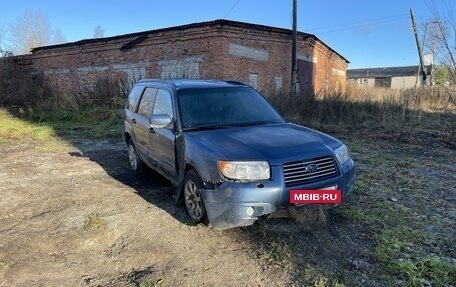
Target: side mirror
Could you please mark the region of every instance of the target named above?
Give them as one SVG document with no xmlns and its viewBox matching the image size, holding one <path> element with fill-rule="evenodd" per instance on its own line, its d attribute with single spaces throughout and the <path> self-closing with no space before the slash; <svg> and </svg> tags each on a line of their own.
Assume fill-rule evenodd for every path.
<svg viewBox="0 0 456 287">
<path fill-rule="evenodd" d="M 160 114 L 156 115 L 152 115 L 151 119 L 150 126 L 152 129 L 157 128 L 167 128 L 171 129 L 173 126 L 172 120 L 169 115 L 165 114 Z"/>
</svg>

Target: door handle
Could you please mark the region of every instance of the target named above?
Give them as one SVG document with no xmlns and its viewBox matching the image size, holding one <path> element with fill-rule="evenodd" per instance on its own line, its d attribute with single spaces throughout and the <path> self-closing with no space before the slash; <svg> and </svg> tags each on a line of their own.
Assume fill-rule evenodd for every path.
<svg viewBox="0 0 456 287">
<path fill-rule="evenodd" d="M 132 122 L 134 124 L 136 124 L 136 121 L 133 117 Z"/>
<path fill-rule="evenodd" d="M 155 133 L 155 131 L 153 127 L 150 127 L 149 130 L 150 133 L 153 134 Z"/>
</svg>

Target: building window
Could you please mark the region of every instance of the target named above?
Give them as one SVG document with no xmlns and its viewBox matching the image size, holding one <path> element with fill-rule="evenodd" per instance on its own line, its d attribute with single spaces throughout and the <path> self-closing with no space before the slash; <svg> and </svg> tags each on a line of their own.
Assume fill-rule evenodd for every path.
<svg viewBox="0 0 456 287">
<path fill-rule="evenodd" d="M 254 88 L 257 89 L 258 89 L 258 74 L 256 73 L 250 73 L 249 76 L 249 85 Z"/>
<path fill-rule="evenodd" d="M 335 83 L 334 89 L 335 93 L 339 94 L 340 92 L 340 83 L 341 82 L 337 81 Z"/>
<path fill-rule="evenodd" d="M 200 79 L 200 62 L 202 62 L 202 56 L 196 56 L 194 57 L 189 57 L 184 59 L 172 60 L 167 60 L 159 61 L 159 65 L 161 69 L 161 76 L 160 74 L 161 79 L 183 79 L 181 78 L 190 79 Z"/>
<path fill-rule="evenodd" d="M 275 79 L 275 93 L 276 95 L 280 93 L 282 89 L 282 77 L 280 76 L 276 76 Z"/>
<path fill-rule="evenodd" d="M 374 82 L 374 86 L 377 87 L 391 88 L 391 77 L 376 77 Z"/>
</svg>

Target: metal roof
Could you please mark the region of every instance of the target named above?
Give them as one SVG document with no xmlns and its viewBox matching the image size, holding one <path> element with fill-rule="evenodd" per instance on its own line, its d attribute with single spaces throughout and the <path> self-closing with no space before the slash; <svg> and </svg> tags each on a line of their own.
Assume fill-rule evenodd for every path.
<svg viewBox="0 0 456 287">
<path fill-rule="evenodd" d="M 410 66 L 388 67 L 369 68 L 357 69 L 347 69 L 347 78 L 366 78 L 389 77 L 413 76 L 415 76 L 418 74 L 418 70 L 419 66 L 418 65 L 414 66 Z M 431 75 L 432 65 L 426 66 L 427 74 Z"/>
</svg>

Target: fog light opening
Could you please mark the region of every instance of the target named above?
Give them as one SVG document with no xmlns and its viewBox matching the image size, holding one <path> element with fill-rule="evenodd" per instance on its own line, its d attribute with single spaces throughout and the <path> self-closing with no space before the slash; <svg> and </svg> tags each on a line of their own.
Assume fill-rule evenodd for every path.
<svg viewBox="0 0 456 287">
<path fill-rule="evenodd" d="M 251 217 L 252 215 L 253 217 L 254 212 L 254 208 L 252 207 L 248 207 L 246 211 L 247 215 Z"/>
</svg>

